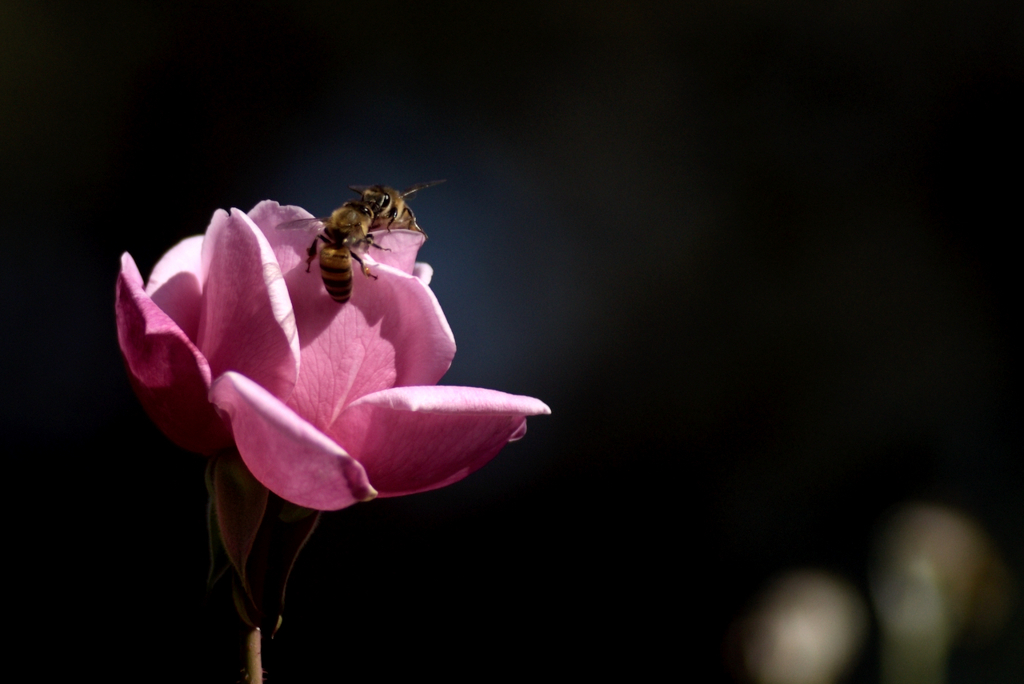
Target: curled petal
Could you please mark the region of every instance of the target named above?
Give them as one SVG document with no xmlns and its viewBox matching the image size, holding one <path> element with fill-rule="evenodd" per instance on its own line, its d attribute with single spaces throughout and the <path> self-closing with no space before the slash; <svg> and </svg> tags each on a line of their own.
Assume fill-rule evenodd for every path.
<svg viewBox="0 0 1024 684">
<path fill-rule="evenodd" d="M 380 391 L 355 401 L 341 415 L 328 432 L 362 463 L 375 487 L 383 497 L 409 494 L 442 487 L 462 479 L 488 462 L 511 439 L 522 436 L 526 416 L 550 413 L 550 409 L 537 399 L 476 388 L 436 386 L 432 387 L 401 387 Z"/>
<path fill-rule="evenodd" d="M 202 294 L 201 271 L 201 250 L 204 237 L 200 235 L 187 238 L 170 249 L 156 264 L 147 283 L 145 291 L 161 309 L 171 317 L 194 343 L 197 338 Z"/>
<path fill-rule="evenodd" d="M 363 467 L 330 439 L 264 389 L 241 374 L 228 372 L 214 382 L 210 392 L 210 400 L 228 415 L 239 453 L 256 479 L 282 498 L 302 506 L 319 510 L 335 510 L 375 497 L 377 492 L 370 485 Z"/>
<path fill-rule="evenodd" d="M 321 225 L 315 222 L 302 224 L 305 229 L 295 229 L 295 221 L 313 219 L 312 214 L 300 207 L 289 205 L 281 205 L 274 201 L 266 200 L 258 203 L 247 215 L 264 235 L 274 252 L 283 274 L 302 264 L 304 270 L 307 256 L 307 250 Z"/>
<path fill-rule="evenodd" d="M 202 243 L 204 239 L 204 235 L 196 235 L 183 240 L 166 252 L 154 266 L 147 283 L 145 291 L 151 296 L 157 290 L 179 273 L 184 272 L 190 273 L 200 280 Z"/>
<path fill-rule="evenodd" d="M 259 229 L 241 211 L 233 210 L 230 215 L 222 211 L 216 212 L 202 244 L 203 303 L 198 332 L 198 346 L 207 358 L 214 376 L 229 370 L 235 370 L 254 380 L 278 397 L 287 397 L 291 392 L 298 374 L 299 343 L 291 301 L 273 250 Z"/>
<path fill-rule="evenodd" d="M 131 382 L 146 411 L 161 430 L 182 448 L 209 455 L 232 444 L 231 434 L 207 399 L 211 376 L 208 362 L 184 332 L 143 290 L 141 274 L 131 256 L 125 252 L 116 288 L 116 316 L 119 342 Z"/>
</svg>

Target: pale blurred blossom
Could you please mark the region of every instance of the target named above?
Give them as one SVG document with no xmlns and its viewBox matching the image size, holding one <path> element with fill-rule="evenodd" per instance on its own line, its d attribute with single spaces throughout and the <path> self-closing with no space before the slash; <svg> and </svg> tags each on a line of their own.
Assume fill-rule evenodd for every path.
<svg viewBox="0 0 1024 684">
<path fill-rule="evenodd" d="M 984 640 L 997 632 L 1009 615 L 1014 593 L 1011 578 L 992 541 L 979 524 L 960 512 L 936 505 L 912 504 L 901 508 L 883 528 L 879 536 L 871 576 L 871 590 L 882 633 L 882 671 L 884 683 L 938 684 L 944 681 L 949 649 L 961 640 Z"/>
<path fill-rule="evenodd" d="M 867 610 L 858 592 L 847 582 L 826 572 L 814 570 L 799 570 L 784 575 L 766 588 L 749 614 L 738 623 L 734 633 L 744 675 L 758 684 L 829 684 L 837 681 L 852 665 L 863 644 L 867 631 Z"/>
</svg>

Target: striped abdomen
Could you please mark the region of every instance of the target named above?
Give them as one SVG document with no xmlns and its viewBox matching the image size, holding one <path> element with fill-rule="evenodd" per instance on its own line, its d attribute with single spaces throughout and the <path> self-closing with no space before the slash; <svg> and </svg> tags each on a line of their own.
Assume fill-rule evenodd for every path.
<svg viewBox="0 0 1024 684">
<path fill-rule="evenodd" d="M 352 285 L 352 278 L 351 257 L 349 248 L 345 246 L 337 246 L 325 245 L 320 249 L 319 260 L 321 274 L 326 290 L 333 300 L 339 303 L 344 303 L 348 301 L 351 295 Z"/>
</svg>

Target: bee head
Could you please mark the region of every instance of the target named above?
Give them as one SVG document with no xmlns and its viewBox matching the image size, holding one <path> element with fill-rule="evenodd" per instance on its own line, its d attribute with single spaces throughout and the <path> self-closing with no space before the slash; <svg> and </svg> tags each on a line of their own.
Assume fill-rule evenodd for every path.
<svg viewBox="0 0 1024 684">
<path fill-rule="evenodd" d="M 362 200 L 372 205 L 377 216 L 387 212 L 392 206 L 394 199 L 391 189 L 380 185 L 376 185 L 364 190 L 362 194 Z"/>
</svg>

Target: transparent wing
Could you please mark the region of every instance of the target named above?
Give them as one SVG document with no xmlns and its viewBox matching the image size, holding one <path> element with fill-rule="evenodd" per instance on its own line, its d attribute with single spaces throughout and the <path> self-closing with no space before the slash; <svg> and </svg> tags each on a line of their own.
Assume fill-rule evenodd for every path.
<svg viewBox="0 0 1024 684">
<path fill-rule="evenodd" d="M 275 230 L 302 230 L 308 232 L 318 232 L 324 228 L 324 223 L 328 217 L 321 218 L 313 218 L 297 219 L 285 222 L 277 225 Z"/>
<path fill-rule="evenodd" d="M 416 184 L 402 191 L 400 195 L 402 199 L 409 199 L 418 191 L 426 188 L 438 185 L 445 182 L 445 179 L 441 179 L 423 183 Z"/>
</svg>

